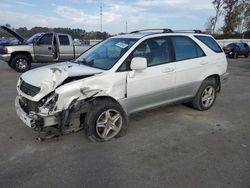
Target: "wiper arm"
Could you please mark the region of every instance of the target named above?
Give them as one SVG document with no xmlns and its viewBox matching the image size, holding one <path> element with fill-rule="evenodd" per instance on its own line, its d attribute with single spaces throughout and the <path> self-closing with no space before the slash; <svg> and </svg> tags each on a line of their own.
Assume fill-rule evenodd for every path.
<svg viewBox="0 0 250 188">
<path fill-rule="evenodd" d="M 81 59 L 83 60 L 79 60 L 75 62 L 80 65 L 81 64 L 87 64 L 87 63 L 85 58 Z"/>
</svg>

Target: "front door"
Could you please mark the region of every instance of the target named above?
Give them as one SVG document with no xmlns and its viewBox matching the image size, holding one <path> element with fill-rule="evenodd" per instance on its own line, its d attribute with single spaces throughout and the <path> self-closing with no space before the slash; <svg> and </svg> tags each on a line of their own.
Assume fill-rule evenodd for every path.
<svg viewBox="0 0 250 188">
<path fill-rule="evenodd" d="M 53 42 L 53 33 L 49 33 L 45 34 L 40 38 L 36 44 L 34 44 L 34 49 L 35 59 L 40 62 L 52 62 L 53 60 L 53 50 L 52 46 Z"/>
<path fill-rule="evenodd" d="M 171 58 L 168 45 L 169 43 L 167 37 L 158 37 L 156 38 L 149 39 L 143 42 L 136 48 L 132 54 L 132 58 L 135 57 L 143 57 L 147 59 L 147 63 L 148 67 L 146 69 L 137 71 L 131 71 L 128 73 L 127 84 L 127 108 L 129 113 L 156 106 L 166 103 L 172 99 L 173 97 L 175 86 L 175 63 L 171 62 Z"/>
</svg>

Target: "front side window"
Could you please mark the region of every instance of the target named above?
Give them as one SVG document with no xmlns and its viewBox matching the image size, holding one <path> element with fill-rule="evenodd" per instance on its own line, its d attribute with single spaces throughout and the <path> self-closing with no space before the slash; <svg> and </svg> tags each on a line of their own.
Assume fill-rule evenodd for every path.
<svg viewBox="0 0 250 188">
<path fill-rule="evenodd" d="M 53 34 L 46 34 L 40 39 L 39 44 L 44 45 L 52 45 L 52 40 Z"/>
<path fill-rule="evenodd" d="M 119 69 L 119 71 L 126 71 L 130 70 L 130 66 L 131 60 L 135 57 L 143 57 L 147 59 L 147 66 L 149 67 L 164 64 L 170 62 L 170 58 L 168 45 L 167 38 L 165 37 L 159 37 L 150 39 L 144 41 L 140 44 L 136 48 L 125 61 Z"/>
<path fill-rule="evenodd" d="M 218 53 L 223 52 L 221 48 L 218 44 L 213 38 L 208 36 L 204 36 L 196 35 L 195 37 L 198 39 L 207 46 L 215 52 L 216 52 Z"/>
<path fill-rule="evenodd" d="M 69 45 L 70 44 L 69 39 L 70 38 L 66 35 L 59 35 L 59 39 L 60 45 Z"/>
<path fill-rule="evenodd" d="M 206 55 L 204 53 L 202 50 L 193 40 L 188 37 L 184 36 L 174 36 L 172 37 L 171 37 L 175 53 L 176 62 L 177 61 L 185 60 L 195 58 L 201 57 Z"/>
<path fill-rule="evenodd" d="M 102 42 L 91 48 L 84 53 L 78 58 L 75 61 L 75 63 L 79 63 L 82 64 L 96 68 L 104 70 L 108 70 L 112 68 L 115 64 L 127 51 L 138 39 L 122 38 L 112 38 Z"/>
</svg>

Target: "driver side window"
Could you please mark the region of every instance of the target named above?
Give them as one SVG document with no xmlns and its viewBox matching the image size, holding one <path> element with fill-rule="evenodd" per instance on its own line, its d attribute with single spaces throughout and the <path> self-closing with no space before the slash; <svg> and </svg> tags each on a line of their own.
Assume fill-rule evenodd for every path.
<svg viewBox="0 0 250 188">
<path fill-rule="evenodd" d="M 42 45 L 52 45 L 52 42 L 53 34 L 46 34 L 39 40 L 39 44 Z"/>
<path fill-rule="evenodd" d="M 148 68 L 149 67 L 164 64 L 170 62 L 170 58 L 168 45 L 167 38 L 165 37 L 156 37 L 158 38 L 154 38 L 143 41 L 130 55 L 121 66 L 118 70 L 119 71 L 126 71 L 130 70 L 130 66 L 131 60 L 135 57 L 143 57 L 147 59 Z"/>
</svg>

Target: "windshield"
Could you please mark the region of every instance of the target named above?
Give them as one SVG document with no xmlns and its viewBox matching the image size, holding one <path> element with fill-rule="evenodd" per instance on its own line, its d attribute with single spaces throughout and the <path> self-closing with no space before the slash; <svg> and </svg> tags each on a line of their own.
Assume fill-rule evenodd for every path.
<svg viewBox="0 0 250 188">
<path fill-rule="evenodd" d="M 80 56 L 80 57 L 75 60 L 75 63 L 79 63 L 96 68 L 104 70 L 108 70 L 112 68 L 113 66 L 127 51 L 138 39 L 122 38 L 112 38 L 104 41 L 98 44 L 87 51 Z"/>
<path fill-rule="evenodd" d="M 27 43 L 30 44 L 38 40 L 38 38 L 41 38 L 39 37 L 45 33 L 38 33 L 34 35 L 28 39 L 27 38 Z"/>
</svg>

